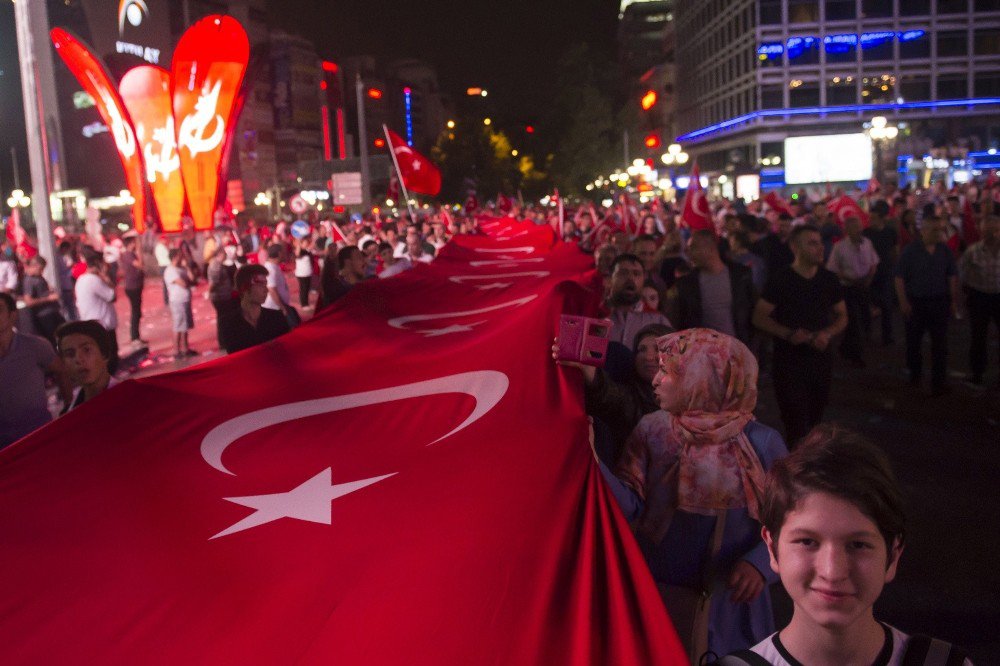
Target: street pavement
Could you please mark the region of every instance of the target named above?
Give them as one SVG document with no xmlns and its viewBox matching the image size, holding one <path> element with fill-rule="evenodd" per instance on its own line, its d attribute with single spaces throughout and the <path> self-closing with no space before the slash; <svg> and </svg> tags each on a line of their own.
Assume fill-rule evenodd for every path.
<svg viewBox="0 0 1000 666">
<path fill-rule="evenodd" d="M 907 544 L 896 581 L 888 585 L 877 607 L 877 616 L 907 632 L 931 634 L 966 647 L 976 664 L 1000 663 L 1000 487 L 997 472 L 1000 465 L 1000 389 L 998 385 L 996 332 L 990 334 L 991 367 L 987 390 L 972 390 L 961 383 L 968 369 L 968 328 L 965 321 L 953 322 L 950 337 L 951 395 L 930 398 L 928 388 L 914 389 L 906 383 L 902 321 L 896 316 L 896 344 L 887 348 L 869 342 L 867 350 L 868 367 L 860 370 L 837 362 L 827 420 L 837 421 L 869 435 L 888 453 L 907 495 L 909 515 Z M 212 360 L 222 355 L 217 346 L 214 308 L 204 296 L 205 284 L 195 287 L 192 301 L 196 326 L 190 333 L 190 345 L 199 356 L 174 360 L 169 310 L 163 304 L 161 280 L 149 278 L 143 294 L 144 312 L 141 334 L 149 343 L 148 350 L 136 350 L 126 359 L 124 375 L 138 377 L 161 373 Z M 782 429 L 768 375 L 763 374 L 758 417 L 763 423 Z M 118 334 L 124 357 L 128 352 L 128 302 L 122 293 L 117 303 L 120 324 Z M 790 603 L 781 589 L 774 590 L 779 627 L 790 615 Z M 293 303 L 298 304 L 297 282 L 289 275 Z M 307 320 L 313 313 L 299 310 Z"/>
</svg>

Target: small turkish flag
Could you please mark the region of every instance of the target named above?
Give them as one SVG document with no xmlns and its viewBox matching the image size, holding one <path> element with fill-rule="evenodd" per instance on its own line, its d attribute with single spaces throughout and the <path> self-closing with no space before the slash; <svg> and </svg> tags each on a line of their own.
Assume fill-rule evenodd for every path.
<svg viewBox="0 0 1000 666">
<path fill-rule="evenodd" d="M 404 187 L 410 191 L 435 196 L 441 191 L 441 173 L 428 158 L 422 155 L 409 146 L 405 140 L 387 128 L 383 126 L 385 132 Z"/>
<path fill-rule="evenodd" d="M 683 221 L 693 230 L 707 229 L 715 231 L 708 202 L 705 191 L 701 188 L 699 169 L 696 162 L 692 169 L 689 186 L 685 194 L 682 217 Z"/>
<path fill-rule="evenodd" d="M 838 226 L 843 227 L 847 219 L 851 217 L 857 217 L 865 228 L 869 223 L 869 216 L 858 204 L 854 199 L 845 194 L 829 202 L 827 205 L 828 210 L 833 213 Z"/>
<path fill-rule="evenodd" d="M 774 191 L 771 191 L 765 196 L 764 201 L 770 208 L 780 213 L 784 213 L 789 215 L 793 215 L 793 213 L 789 203 Z"/>
</svg>

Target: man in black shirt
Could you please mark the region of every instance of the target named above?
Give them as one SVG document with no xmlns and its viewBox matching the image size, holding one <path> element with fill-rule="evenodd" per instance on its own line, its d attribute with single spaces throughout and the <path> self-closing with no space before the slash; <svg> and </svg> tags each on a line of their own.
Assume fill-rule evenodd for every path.
<svg viewBox="0 0 1000 666">
<path fill-rule="evenodd" d="M 890 212 L 887 202 L 879 200 L 872 205 L 870 213 L 870 226 L 861 233 L 871 241 L 879 260 L 872 282 L 869 289 L 873 303 L 881 310 L 881 325 L 882 345 L 887 346 L 893 343 L 892 313 L 893 305 L 893 272 L 898 253 L 897 246 L 897 233 L 886 221 L 885 217 Z M 866 335 L 870 332 L 865 330 Z"/>
<path fill-rule="evenodd" d="M 773 369 L 775 394 L 786 430 L 786 440 L 792 446 L 821 421 L 828 402 L 832 377 L 832 362 L 831 339 L 846 328 L 847 312 L 843 297 L 843 289 L 837 276 L 824 268 L 824 249 L 819 229 L 812 225 L 802 225 L 791 232 L 790 243 L 795 259 L 791 265 L 778 271 L 771 276 L 754 310 L 753 323 L 758 329 L 775 336 Z"/>
<path fill-rule="evenodd" d="M 267 279 L 268 273 L 266 268 L 258 264 L 246 264 L 237 270 L 234 281 L 236 289 L 240 297 L 240 307 L 225 314 L 220 320 L 219 331 L 225 351 L 230 354 L 269 341 L 290 331 L 287 319 L 281 311 L 261 307 L 268 295 Z"/>
<path fill-rule="evenodd" d="M 142 313 L 142 293 L 144 285 L 144 271 L 141 251 L 137 249 L 137 238 L 133 236 L 125 239 L 124 244 L 125 250 L 121 255 L 119 262 L 123 270 L 124 282 L 124 290 L 130 302 L 130 338 L 133 345 L 138 346 L 146 343 L 140 337 L 140 324 Z"/>
<path fill-rule="evenodd" d="M 25 275 L 22 286 L 23 290 L 23 299 L 30 309 L 33 325 L 37 334 L 45 338 L 55 347 L 55 330 L 65 321 L 60 311 L 60 299 L 58 293 L 53 292 L 42 274 L 46 265 L 45 259 L 38 254 L 27 262 L 25 268 Z"/>
<path fill-rule="evenodd" d="M 925 214 L 920 229 L 920 237 L 903 249 L 896 267 L 895 278 L 895 289 L 906 325 L 907 359 L 911 385 L 920 386 L 922 370 L 922 340 L 925 332 L 929 332 L 931 340 L 932 378 L 932 395 L 937 396 L 946 394 L 947 332 L 950 314 L 958 315 L 960 296 L 956 264 L 953 255 L 943 241 L 944 233 L 943 221 L 935 216 Z"/>
</svg>

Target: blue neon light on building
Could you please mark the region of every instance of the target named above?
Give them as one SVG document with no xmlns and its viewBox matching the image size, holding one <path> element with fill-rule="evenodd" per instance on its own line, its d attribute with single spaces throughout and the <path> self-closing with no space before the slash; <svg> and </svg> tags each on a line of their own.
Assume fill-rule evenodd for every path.
<svg viewBox="0 0 1000 666">
<path fill-rule="evenodd" d="M 828 35 L 823 38 L 824 47 L 827 53 L 848 53 L 860 45 L 862 49 L 872 48 L 886 43 L 896 39 L 901 42 L 907 42 L 926 37 L 926 30 L 917 29 L 898 32 L 888 31 L 878 31 L 859 34 L 851 33 Z M 784 46 L 779 42 L 765 42 L 760 44 L 757 51 L 758 56 L 767 56 L 767 59 L 776 59 L 787 49 L 789 59 L 793 59 L 802 55 L 805 51 L 818 45 L 818 38 L 814 36 L 797 36 L 789 38 Z"/>
<path fill-rule="evenodd" d="M 735 127 L 759 118 L 808 115 L 820 115 L 855 112 L 894 111 L 913 109 L 922 109 L 966 107 L 989 105 L 1000 105 L 1000 97 L 962 99 L 873 104 L 859 104 L 776 109 L 767 109 L 753 112 L 739 116 L 687 133 L 676 138 L 677 143 L 687 142 Z"/>
<path fill-rule="evenodd" d="M 404 93 L 405 120 L 406 134 L 406 140 L 408 145 L 412 147 L 413 143 L 413 132 L 412 109 L 412 93 L 411 88 L 405 87 L 403 91 Z"/>
</svg>

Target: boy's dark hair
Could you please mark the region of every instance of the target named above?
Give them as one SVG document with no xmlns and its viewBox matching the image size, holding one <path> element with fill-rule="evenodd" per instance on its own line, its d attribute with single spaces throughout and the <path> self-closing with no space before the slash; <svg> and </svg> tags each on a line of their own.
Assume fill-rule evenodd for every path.
<svg viewBox="0 0 1000 666">
<path fill-rule="evenodd" d="M 55 332 L 57 347 L 61 351 L 61 344 L 64 337 L 76 334 L 83 335 L 94 340 L 102 356 L 110 361 L 112 354 L 112 345 L 108 331 L 96 320 L 81 320 L 64 323 L 57 328 Z"/>
<path fill-rule="evenodd" d="M 248 289 L 254 276 L 268 276 L 267 268 L 259 264 L 246 264 L 238 268 L 234 276 L 234 285 L 238 293 L 242 293 Z"/>
<path fill-rule="evenodd" d="M 796 508 L 805 496 L 814 492 L 823 492 L 850 502 L 875 523 L 885 542 L 891 563 L 893 546 L 903 544 L 905 537 L 905 514 L 903 497 L 886 455 L 872 442 L 862 435 L 836 424 L 821 424 L 813 429 L 788 457 L 778 460 L 769 472 L 760 513 L 760 520 L 776 541 L 788 513 Z"/>
<path fill-rule="evenodd" d="M 337 255 L 337 262 L 338 270 L 343 270 L 343 269 L 351 259 L 355 252 L 360 253 L 360 249 L 353 245 L 349 245 L 340 249 Z"/>
<path fill-rule="evenodd" d="M 173 248 L 168 251 L 168 259 L 172 262 L 181 254 L 181 250 L 177 248 Z"/>
<path fill-rule="evenodd" d="M 618 255 L 613 261 L 610 267 L 610 272 L 612 275 L 618 266 L 623 263 L 634 263 L 642 266 L 642 261 L 635 254 L 629 253 L 624 253 Z"/>
<path fill-rule="evenodd" d="M 804 224 L 793 228 L 790 233 L 788 242 L 790 246 L 797 244 L 801 236 L 806 233 L 812 233 L 821 234 L 820 229 L 816 226 L 812 224 Z"/>
<path fill-rule="evenodd" d="M 15 299 L 9 294 L 5 292 L 0 292 L 0 301 L 2 301 L 6 307 L 9 313 L 17 313 L 17 308 Z"/>
</svg>

